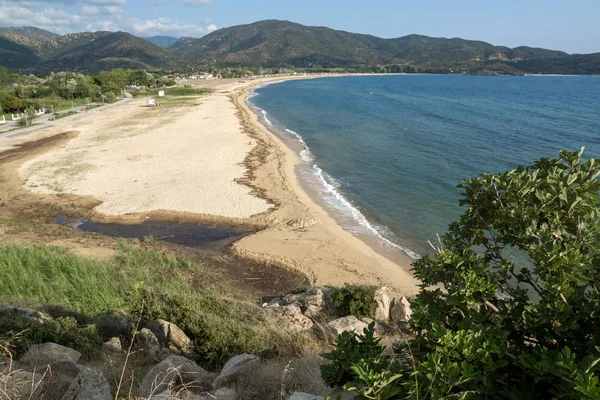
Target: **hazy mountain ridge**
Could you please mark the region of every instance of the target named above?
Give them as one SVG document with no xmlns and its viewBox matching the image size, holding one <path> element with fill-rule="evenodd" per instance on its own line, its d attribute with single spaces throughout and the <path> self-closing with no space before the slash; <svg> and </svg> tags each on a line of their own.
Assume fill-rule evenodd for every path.
<svg viewBox="0 0 600 400">
<path fill-rule="evenodd" d="M 493 45 L 487 42 L 454 38 L 437 38 L 420 35 L 410 35 L 398 38 L 388 39 L 336 30 L 325 27 L 311 27 L 287 21 L 268 20 L 217 30 L 201 38 L 182 37 L 173 43 L 175 37 L 161 36 L 139 38 L 125 32 L 87 32 L 59 35 L 36 28 L 0 28 L 0 64 L 10 68 L 34 72 L 63 69 L 96 72 L 101 69 L 114 67 L 160 69 L 180 65 L 180 61 L 191 62 L 209 60 L 213 63 L 249 66 L 309 68 L 316 66 L 349 68 L 359 66 L 398 65 L 415 67 L 425 71 L 486 74 L 512 74 L 535 73 L 566 74 L 600 74 L 600 53 L 570 55 L 564 52 L 524 46 L 513 48 Z"/>
</svg>

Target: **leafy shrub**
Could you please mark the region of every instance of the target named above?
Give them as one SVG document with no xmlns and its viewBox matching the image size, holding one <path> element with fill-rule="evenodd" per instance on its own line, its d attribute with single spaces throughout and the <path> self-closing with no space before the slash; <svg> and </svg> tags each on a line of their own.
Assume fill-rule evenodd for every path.
<svg viewBox="0 0 600 400">
<path fill-rule="evenodd" d="M 15 337 L 18 339 L 11 342 L 16 357 L 22 356 L 33 344 L 52 342 L 78 350 L 86 358 L 93 358 L 98 355 L 103 342 L 94 325 L 86 325 L 80 326 L 75 319 L 71 317 L 63 318 L 47 321 L 41 321 L 25 316 L 17 311 L 13 310 L 0 312 L 0 339 L 6 340 L 10 337 Z"/>
<path fill-rule="evenodd" d="M 373 317 L 374 315 L 375 306 L 373 298 L 376 290 L 376 286 L 360 285 L 353 285 L 347 284 L 342 287 L 328 287 L 331 291 L 333 301 L 337 309 L 340 316 L 354 315 L 358 318 L 369 317 Z"/>
<path fill-rule="evenodd" d="M 436 254 L 422 258 L 413 264 L 416 277 L 422 282 L 421 290 L 412 305 L 413 313 L 411 324 L 416 337 L 407 344 L 415 361 L 413 378 L 398 380 L 393 369 L 376 378 L 398 393 L 398 398 L 437 399 L 441 398 L 542 399 L 600 399 L 600 313 L 600 268 L 600 167 L 595 160 L 581 161 L 583 149 L 579 152 L 561 151 L 558 159 L 543 158 L 533 165 L 498 174 L 485 174 L 462 182 L 464 197 L 459 204 L 467 206 L 459 222 L 453 223 L 444 237 Z M 338 345 L 332 366 L 323 369 L 327 381 L 342 383 L 358 391 L 378 376 L 381 357 L 365 355 L 358 341 L 345 337 Z M 407 346 L 397 346 L 396 351 L 404 350 Z"/>
</svg>

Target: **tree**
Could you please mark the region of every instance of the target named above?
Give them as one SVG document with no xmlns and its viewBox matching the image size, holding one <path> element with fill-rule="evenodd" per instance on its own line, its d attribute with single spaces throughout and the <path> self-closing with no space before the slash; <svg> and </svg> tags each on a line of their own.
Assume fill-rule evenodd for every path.
<svg viewBox="0 0 600 400">
<path fill-rule="evenodd" d="M 575 399 L 600 399 L 598 364 L 600 360 L 600 213 L 599 183 L 600 167 L 593 159 L 581 161 L 582 150 L 578 152 L 561 151 L 558 158 L 543 158 L 532 165 L 497 174 L 486 174 L 462 182 L 463 197 L 459 204 L 467 207 L 459 221 L 450 225 L 448 233 L 441 239 L 436 253 L 414 262 L 414 273 L 422 282 L 420 293 L 413 302 L 412 328 L 416 334 L 407 347 L 414 356 L 413 379 L 404 380 L 401 386 L 402 395 L 417 398 L 490 398 L 533 399 L 552 398 Z"/>
</svg>

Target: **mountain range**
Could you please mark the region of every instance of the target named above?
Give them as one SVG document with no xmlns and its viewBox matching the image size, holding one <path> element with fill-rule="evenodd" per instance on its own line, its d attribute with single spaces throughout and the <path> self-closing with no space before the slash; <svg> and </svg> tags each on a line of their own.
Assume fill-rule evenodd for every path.
<svg viewBox="0 0 600 400">
<path fill-rule="evenodd" d="M 286 21 L 269 20 L 217 30 L 201 38 L 157 36 L 142 39 L 125 32 L 88 32 L 59 35 L 33 27 L 13 28 L 0 28 L 0 65 L 19 71 L 40 73 L 61 70 L 71 70 L 94 73 L 103 69 L 122 68 L 169 69 L 191 63 L 232 66 L 265 67 L 294 67 L 298 68 L 325 67 L 355 68 L 361 66 L 397 65 L 414 67 L 422 71 L 487 74 L 514 74 L 535 73 L 558 74 L 600 74 L 600 53 L 588 54 L 570 54 L 560 51 L 528 47 L 509 48 L 478 41 L 455 38 L 436 38 L 420 35 L 410 35 L 398 38 L 388 39 L 336 30 L 324 27 L 311 27 Z"/>
</svg>

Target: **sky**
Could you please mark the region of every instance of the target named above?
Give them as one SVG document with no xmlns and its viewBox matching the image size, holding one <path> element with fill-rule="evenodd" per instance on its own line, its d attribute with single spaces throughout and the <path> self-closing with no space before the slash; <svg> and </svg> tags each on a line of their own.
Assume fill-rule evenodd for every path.
<svg viewBox="0 0 600 400">
<path fill-rule="evenodd" d="M 140 36 L 183 36 L 200 37 L 221 28 L 268 19 L 288 20 L 306 25 L 314 25 L 389 38 L 418 34 L 439 37 L 459 37 L 512 47 L 524 45 L 565 51 L 569 53 L 587 53 L 600 52 L 600 0 L 504 0 L 500 1 L 478 0 L 373 0 L 369 1 L 341 0 L 101 0 L 0 0 L 0 26 L 34 26 L 60 34 L 96 30 L 125 31 Z"/>
</svg>

